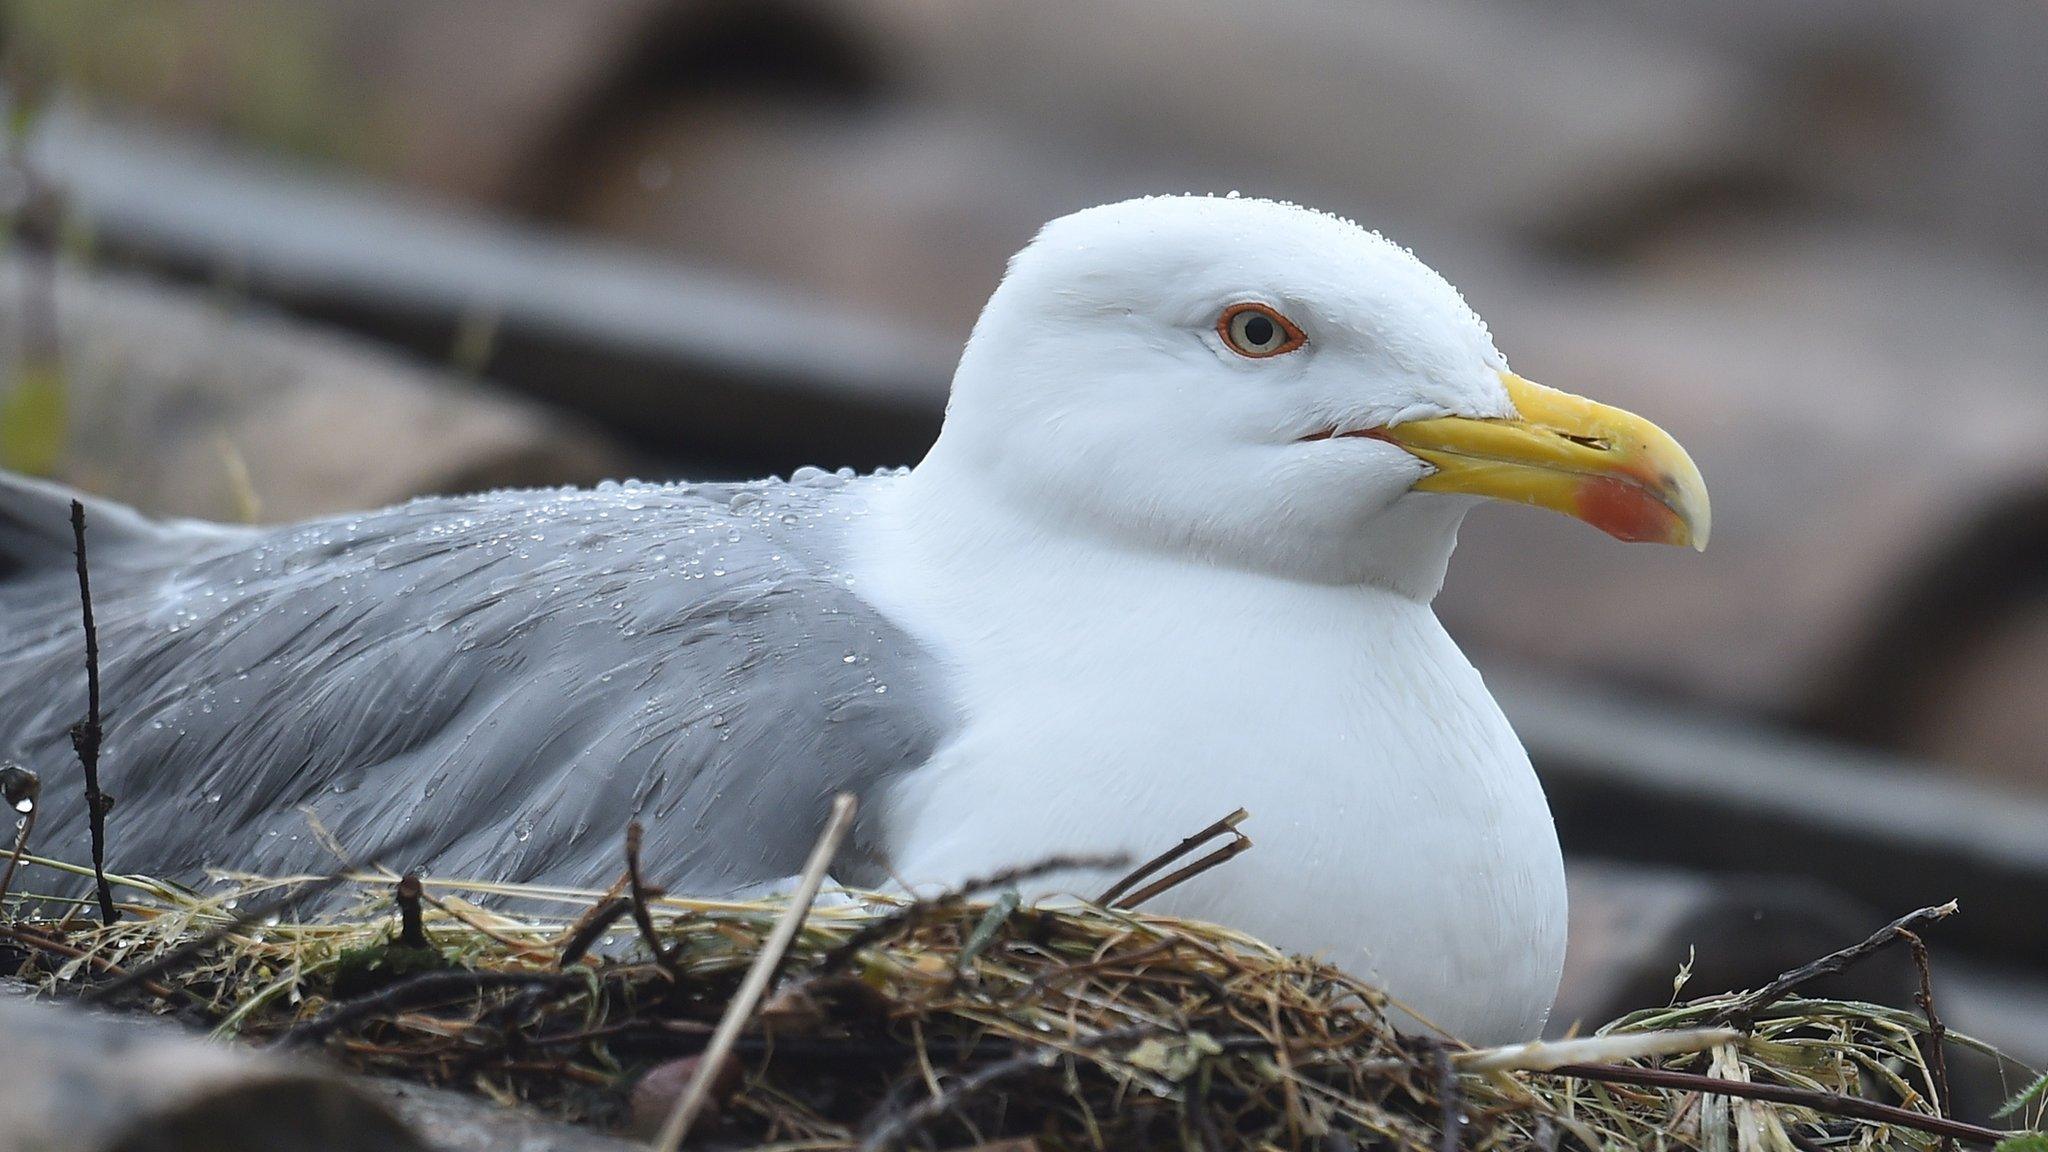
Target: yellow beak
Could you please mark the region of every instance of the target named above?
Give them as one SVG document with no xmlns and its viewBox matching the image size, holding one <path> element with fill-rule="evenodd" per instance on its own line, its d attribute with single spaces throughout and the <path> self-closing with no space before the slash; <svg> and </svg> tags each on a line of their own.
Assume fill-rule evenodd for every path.
<svg viewBox="0 0 2048 1152">
<path fill-rule="evenodd" d="M 1581 519 L 1620 539 L 1690 545 L 1704 551 L 1712 520 L 1704 479 L 1684 449 L 1666 432 L 1638 416 L 1505 373 L 1500 375 L 1519 416 L 1511 419 L 1439 418 L 1413 421 L 1380 429 L 1375 433 L 1434 466 L 1435 471 L 1414 485 L 1415 490 L 1474 494 L 1551 509 Z"/>
</svg>

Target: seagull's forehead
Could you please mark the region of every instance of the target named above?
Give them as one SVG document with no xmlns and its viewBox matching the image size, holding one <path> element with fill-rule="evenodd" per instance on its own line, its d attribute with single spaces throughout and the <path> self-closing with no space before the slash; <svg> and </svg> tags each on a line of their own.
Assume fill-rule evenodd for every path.
<svg viewBox="0 0 2048 1152">
<path fill-rule="evenodd" d="M 1129 201 L 1091 209 L 1052 222 L 1020 259 L 1017 271 L 1027 275 L 1032 296 L 1115 308 L 1173 304 L 1225 294 L 1248 293 L 1315 308 L 1325 323 L 1362 322 L 1434 313 L 1451 322 L 1484 330 L 1456 290 L 1406 250 L 1347 220 L 1296 206 L 1250 198 L 1164 197 Z"/>
</svg>

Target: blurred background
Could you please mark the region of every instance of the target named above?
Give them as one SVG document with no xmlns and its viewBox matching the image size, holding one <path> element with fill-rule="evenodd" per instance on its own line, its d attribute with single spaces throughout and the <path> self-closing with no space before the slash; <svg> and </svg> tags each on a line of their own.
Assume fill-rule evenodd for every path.
<svg viewBox="0 0 2048 1152">
<path fill-rule="evenodd" d="M 1704 556 L 1616 545 L 1565 519 L 1489 507 L 1473 517 L 1440 607 L 1513 713 L 1546 778 L 1574 866 L 1576 939 L 1559 1027 L 1662 1000 L 1690 954 L 1693 992 L 1762 980 L 1923 904 L 1963 900 L 1934 943 L 1951 1023 L 2048 1060 L 2048 164 L 2048 4 L 1633 0 L 936 3 L 928 0 L 12 0 L 0 4 L 7 140 L 0 196 L 10 238 L 0 277 L 0 461 L 177 515 L 277 521 L 473 487 L 912 464 L 937 428 L 953 357 L 1008 256 L 1051 216 L 1136 193 L 1233 190 L 1312 203 L 1386 231 L 1462 287 L 1522 374 L 1649 414 L 1691 448 L 1715 493 L 1715 546 Z M 1878 964 L 1853 978 L 1904 1004 L 1908 973 Z"/>
</svg>

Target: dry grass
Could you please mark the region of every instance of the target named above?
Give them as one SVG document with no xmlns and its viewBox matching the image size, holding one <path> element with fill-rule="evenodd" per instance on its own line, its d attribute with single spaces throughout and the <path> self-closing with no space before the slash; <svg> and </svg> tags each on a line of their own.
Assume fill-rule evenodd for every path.
<svg viewBox="0 0 2048 1152">
<path fill-rule="evenodd" d="M 946 1147 L 1031 1136 L 1042 1148 L 1155 1149 L 1521 1148 L 1936 1149 L 1942 1138 L 1913 1125 L 1940 1115 L 1920 1012 L 1829 1000 L 1786 1000 L 1755 1012 L 1746 1032 L 1705 1027 L 1733 998 L 1722 997 L 1634 1013 L 1579 1041 L 1482 1051 L 1393 1031 L 1386 997 L 1342 973 L 1213 926 L 1091 906 L 1036 912 L 1007 899 L 909 904 L 896 897 L 851 892 L 819 904 L 804 921 L 771 994 L 741 1042 L 715 1112 L 696 1134 L 779 1148 Z M 632 1086 L 650 1066 L 697 1054 L 785 904 L 652 898 L 645 908 L 668 957 L 657 963 L 620 893 L 452 881 L 425 883 L 425 950 L 398 945 L 392 875 L 352 875 L 356 909 L 333 918 L 245 925 L 154 980 L 227 1035 L 262 1043 L 323 1046 L 333 1058 L 368 1072 L 454 1086 L 605 1126 L 627 1123 Z M 55 991 L 140 965 L 280 891 L 316 878 L 238 879 L 207 898 L 140 878 L 117 877 L 129 915 L 111 927 L 12 920 L 0 948 Z M 1599 1080 L 1614 1070 L 1651 1069 L 1816 1094 L 1801 1104 Z M 1887 1120 L 1845 1115 L 1822 1094 L 1852 1095 L 1902 1110 Z M 564 966 L 564 950 L 580 935 L 595 947 Z M 609 899 L 610 924 L 594 937 L 586 930 Z M 75 956 L 35 945 L 58 940 Z"/>
</svg>

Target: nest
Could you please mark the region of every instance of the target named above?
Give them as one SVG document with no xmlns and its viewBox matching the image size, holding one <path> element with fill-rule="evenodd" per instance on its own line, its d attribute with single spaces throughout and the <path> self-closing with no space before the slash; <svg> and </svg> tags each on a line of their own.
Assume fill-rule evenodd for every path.
<svg viewBox="0 0 2048 1152">
<path fill-rule="evenodd" d="M 0 921 L 0 955 L 56 993 L 115 982 L 123 998 L 207 1020 L 217 1034 L 272 1046 L 316 1048 L 365 1073 L 457 1087 L 603 1127 L 650 1126 L 685 1111 L 692 1141 L 793 1149 L 951 1147 L 1017 1139 L 1045 1149 L 1706 1149 L 1925 1148 L 2010 1136 L 1944 1118 L 1941 1050 L 1922 1011 L 1785 996 L 1792 986 L 1638 1011 L 1580 1039 L 1481 1050 L 1393 1028 L 1396 1007 L 1377 988 L 1220 927 L 1098 905 L 1033 910 L 1010 896 L 916 900 L 868 892 L 832 893 L 807 909 L 784 898 L 729 902 L 668 898 L 625 878 L 611 892 L 410 878 L 365 871 L 332 878 L 237 879 L 208 897 L 133 876 L 112 879 L 138 897 L 114 926 L 83 925 L 86 916 Z M 354 895 L 353 911 L 296 922 L 259 911 L 313 884 Z M 2039 1083 L 2015 1107 L 2037 1122 Z"/>
</svg>

